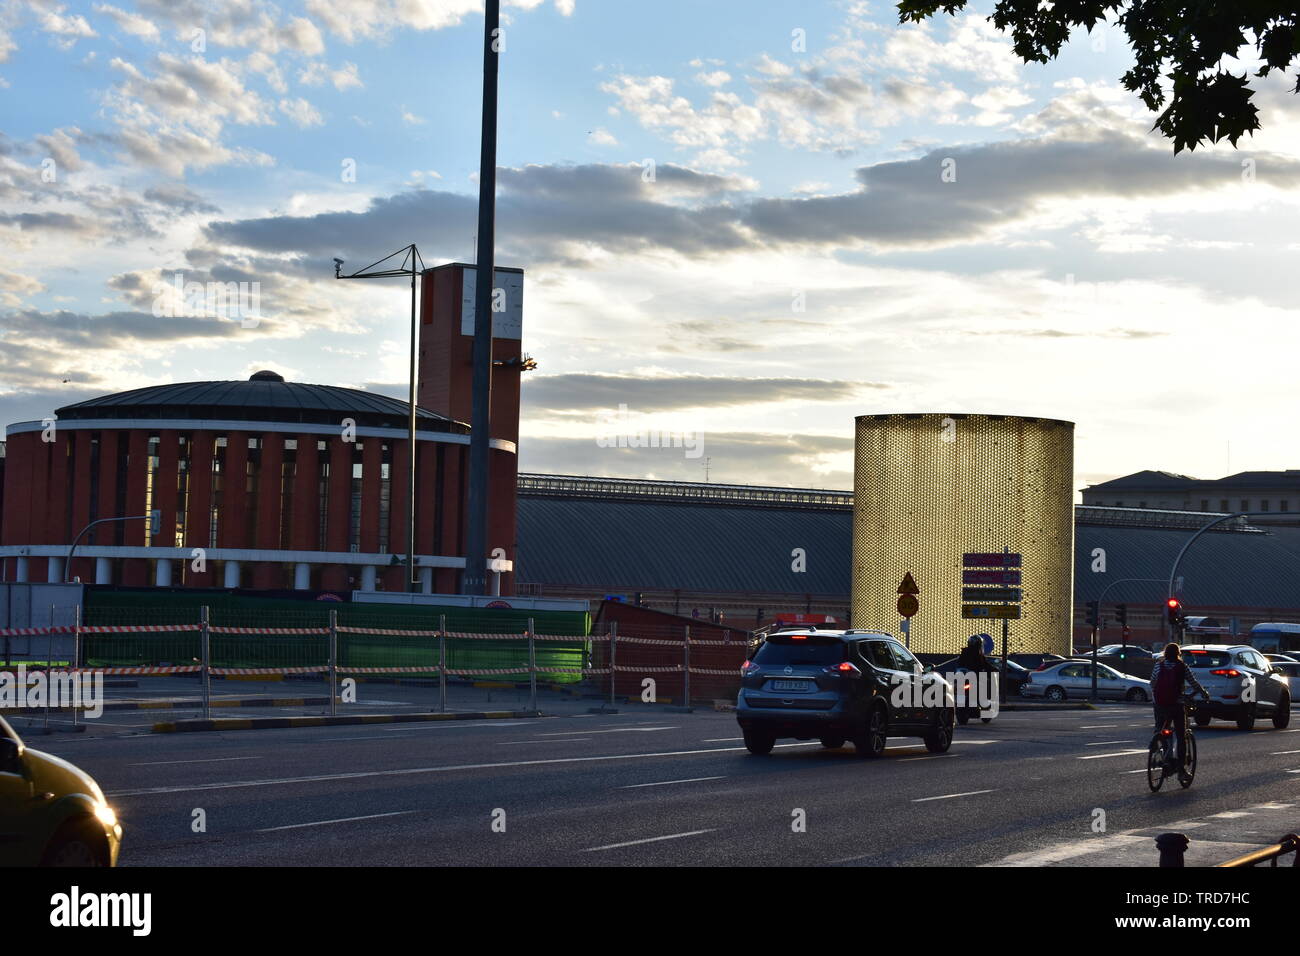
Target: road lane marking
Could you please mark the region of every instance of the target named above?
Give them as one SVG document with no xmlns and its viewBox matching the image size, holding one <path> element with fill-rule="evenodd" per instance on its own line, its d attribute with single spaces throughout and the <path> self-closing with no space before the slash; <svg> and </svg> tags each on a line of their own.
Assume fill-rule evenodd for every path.
<svg viewBox="0 0 1300 956">
<path fill-rule="evenodd" d="M 731 737 L 727 738 L 714 738 L 704 739 L 700 742 L 726 742 L 739 741 L 745 739 L 742 737 Z"/>
<path fill-rule="evenodd" d="M 533 740 L 502 742 L 498 742 L 498 745 L 540 744 L 551 743 L 563 743 L 588 741 L 592 739 L 591 737 L 570 737 L 562 740 Z"/>
<path fill-rule="evenodd" d="M 538 759 L 529 760 L 353 772 L 257 780 L 236 781 L 169 787 L 146 788 L 108 792 L 106 796 L 118 797 L 229 789 L 249 787 L 285 785 L 377 777 L 419 775 L 468 770 L 497 769 L 570 763 L 627 760 L 646 758 L 684 756 L 743 751 L 745 747 L 731 747 L 694 750 Z M 813 747 L 821 744 L 809 743 L 777 744 L 776 748 Z"/>
<path fill-rule="evenodd" d="M 901 758 L 899 762 L 906 762 L 920 760 L 928 760 L 946 758 L 953 758 L 961 756 L 960 754 L 943 753 L 945 754 L 936 754 L 924 756 Z"/>
<path fill-rule="evenodd" d="M 715 831 L 716 827 L 711 829 L 700 830 L 625 842 L 621 843 L 585 849 L 579 852 L 593 852 L 625 847 L 693 836 Z"/>
<path fill-rule="evenodd" d="M 265 759 L 263 756 L 241 756 L 237 757 L 210 758 L 200 759 L 148 762 L 127 764 L 127 766 L 142 766 L 198 763 L 228 761 L 240 760 Z"/>
<path fill-rule="evenodd" d="M 1130 756 L 1138 754 L 1147 754 L 1149 750 L 1143 749 L 1133 749 L 1114 753 L 1087 755 L 1080 756 L 1076 758 L 1081 760 L 1104 759 L 1109 757 Z"/>
<path fill-rule="evenodd" d="M 1300 750 L 1293 750 L 1291 751 L 1275 752 L 1269 755 L 1290 755 L 1300 753 Z"/>
<path fill-rule="evenodd" d="M 972 795 L 976 795 L 996 792 L 994 789 L 974 791 L 945 795 L 914 799 L 910 802 L 924 802 L 949 799 Z"/>
<path fill-rule="evenodd" d="M 1119 723 L 1108 723 L 1104 724 L 1082 725 L 1076 729 L 1095 729 L 1106 728 L 1106 729 L 1118 727 Z"/>
<path fill-rule="evenodd" d="M 409 810 L 411 811 L 400 811 L 312 822 L 259 829 L 253 832 L 272 832 L 292 829 L 326 825 L 402 815 L 407 815 L 423 811 Z"/>
<path fill-rule="evenodd" d="M 1126 740 L 1112 740 L 1108 741 L 1094 742 L 1085 744 L 1085 746 L 1090 747 L 1100 746 L 1121 743 L 1133 743 L 1136 741 Z"/>
<path fill-rule="evenodd" d="M 698 782 L 721 779 L 725 779 L 725 775 L 714 776 L 657 782 L 623 786 L 616 789 L 634 789 L 648 787 L 653 787 L 683 783 Z"/>
<path fill-rule="evenodd" d="M 991 744 L 1001 742 L 997 740 L 969 740 L 953 739 L 951 744 L 959 744 L 982 745 Z"/>
<path fill-rule="evenodd" d="M 653 727 L 628 727 L 606 730 L 596 730 L 542 733 L 535 736 L 544 737 L 567 736 L 582 734 L 597 734 L 640 732 L 653 732 L 679 728 L 675 726 L 657 726 Z"/>
</svg>

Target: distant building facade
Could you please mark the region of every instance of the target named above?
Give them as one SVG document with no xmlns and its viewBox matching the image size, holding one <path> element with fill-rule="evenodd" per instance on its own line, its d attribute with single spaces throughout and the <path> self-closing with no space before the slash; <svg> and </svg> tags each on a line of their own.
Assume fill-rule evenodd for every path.
<svg viewBox="0 0 1300 956">
<path fill-rule="evenodd" d="M 1207 480 L 1161 471 L 1147 470 L 1090 486 L 1082 491 L 1083 504 L 1113 507 L 1217 513 L 1250 512 L 1262 516 L 1257 520 L 1268 523 L 1300 525 L 1300 468 L 1282 471 L 1248 471 L 1213 480 Z"/>
</svg>

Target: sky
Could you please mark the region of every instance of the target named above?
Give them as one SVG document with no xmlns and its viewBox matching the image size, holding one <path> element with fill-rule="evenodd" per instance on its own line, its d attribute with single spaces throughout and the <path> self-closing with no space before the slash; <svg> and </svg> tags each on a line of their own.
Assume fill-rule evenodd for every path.
<svg viewBox="0 0 1300 956">
<path fill-rule="evenodd" d="M 1021 414 L 1076 422 L 1075 488 L 1150 467 L 1209 479 L 1243 470 L 1300 467 L 1292 400 L 1297 352 L 1294 224 L 1300 199 L 1300 107 L 1285 76 L 1254 82 L 1264 130 L 1238 143 L 1179 153 L 1150 129 L 1154 118 L 1118 81 L 1132 59 L 1119 29 L 1080 30 L 1052 64 L 1021 64 L 980 3 L 963 15 L 903 26 L 889 3 L 749 0 L 516 0 L 502 4 L 496 262 L 525 269 L 523 345 L 539 365 L 524 377 L 521 471 L 850 489 L 854 415 L 902 412 Z M 427 264 L 474 260 L 483 16 L 476 0 L 121 0 L 111 3 L 0 0 L 0 424 L 40 419 L 75 401 L 150 384 L 244 378 L 262 368 L 299 380 L 406 396 L 410 293 L 403 281 L 334 282 L 333 256 L 358 267 L 414 241 Z M 185 305 L 175 283 L 243 282 L 258 295 L 257 319 Z M 622 448 L 610 435 L 647 430 L 682 439 L 673 448 Z"/>
</svg>

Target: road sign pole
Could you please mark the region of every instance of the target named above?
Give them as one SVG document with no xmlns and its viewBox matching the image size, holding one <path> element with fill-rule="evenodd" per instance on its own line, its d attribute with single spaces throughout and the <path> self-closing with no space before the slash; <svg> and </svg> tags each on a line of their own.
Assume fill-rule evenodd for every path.
<svg viewBox="0 0 1300 956">
<path fill-rule="evenodd" d="M 1098 610 L 1098 623 L 1092 628 L 1091 635 L 1091 661 L 1092 659 L 1091 700 L 1094 702 L 1098 700 L 1097 673 L 1097 658 L 1100 618 Z"/>
</svg>

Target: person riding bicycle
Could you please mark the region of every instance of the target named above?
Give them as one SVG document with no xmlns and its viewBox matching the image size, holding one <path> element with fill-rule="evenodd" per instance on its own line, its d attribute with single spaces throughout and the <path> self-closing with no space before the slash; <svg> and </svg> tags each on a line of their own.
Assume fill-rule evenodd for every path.
<svg viewBox="0 0 1300 956">
<path fill-rule="evenodd" d="M 1174 725 L 1174 758 L 1176 766 L 1181 766 L 1184 758 L 1183 745 L 1186 732 L 1186 713 L 1180 697 L 1184 694 L 1184 683 L 1190 683 L 1207 701 L 1210 695 L 1196 679 L 1188 666 L 1182 659 L 1180 645 L 1172 642 L 1165 646 L 1163 657 L 1153 668 L 1150 679 L 1152 691 L 1156 733 L 1161 730 L 1166 720 L 1171 720 Z"/>
</svg>

